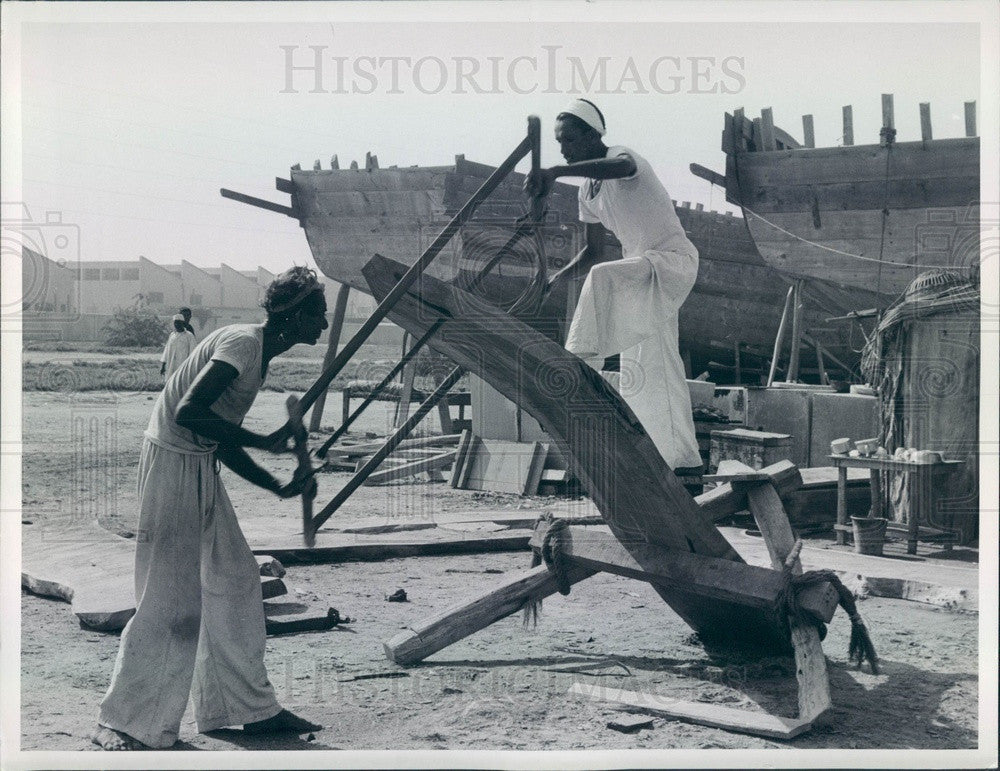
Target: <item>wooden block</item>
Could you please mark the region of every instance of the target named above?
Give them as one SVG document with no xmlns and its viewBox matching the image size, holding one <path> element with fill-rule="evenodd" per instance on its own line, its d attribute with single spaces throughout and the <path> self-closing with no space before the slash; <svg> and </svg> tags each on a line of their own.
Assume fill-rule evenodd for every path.
<svg viewBox="0 0 1000 771">
<path fill-rule="evenodd" d="M 702 725 L 743 733 L 778 739 L 790 739 L 810 729 L 811 721 L 785 718 L 764 713 L 750 712 L 708 703 L 684 701 L 660 695 L 635 692 L 621 689 L 575 683 L 568 691 L 569 695 L 586 697 L 594 700 L 609 701 L 632 708 Z"/>
<path fill-rule="evenodd" d="M 727 483 L 700 495 L 695 498 L 704 516 L 711 521 L 718 521 L 748 508 L 745 486 L 734 486 Z M 791 461 L 785 460 L 766 467 L 761 470 L 769 473 L 772 483 L 782 497 L 790 495 L 802 486 L 802 477 L 798 468 Z"/>
<path fill-rule="evenodd" d="M 762 145 L 762 149 L 766 151 L 772 151 L 777 150 L 774 128 L 772 107 L 762 109 L 760 121 Z"/>
<path fill-rule="evenodd" d="M 269 599 L 287 594 L 287 588 L 281 578 L 270 576 L 261 576 L 261 587 L 263 599 Z"/>
</svg>

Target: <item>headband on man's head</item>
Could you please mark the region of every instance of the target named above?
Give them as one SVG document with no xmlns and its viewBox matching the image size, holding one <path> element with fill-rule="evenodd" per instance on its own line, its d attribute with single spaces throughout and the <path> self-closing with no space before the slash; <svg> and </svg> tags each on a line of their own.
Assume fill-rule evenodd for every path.
<svg viewBox="0 0 1000 771">
<path fill-rule="evenodd" d="M 300 303 L 313 293 L 317 291 L 322 291 L 323 285 L 317 281 L 314 282 L 302 288 L 297 294 L 287 301 L 281 304 L 273 306 L 267 309 L 269 313 L 281 313 L 290 310 Z"/>
<path fill-rule="evenodd" d="M 578 99 L 569 104 L 559 115 L 567 114 L 576 117 L 595 130 L 600 136 L 604 136 L 606 132 L 606 128 L 603 116 L 599 109 L 590 101 L 583 99 Z"/>
</svg>

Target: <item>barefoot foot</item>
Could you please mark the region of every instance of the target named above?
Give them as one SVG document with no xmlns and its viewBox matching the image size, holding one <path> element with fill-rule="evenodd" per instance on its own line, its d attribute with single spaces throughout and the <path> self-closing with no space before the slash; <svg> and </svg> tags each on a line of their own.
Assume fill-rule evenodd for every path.
<svg viewBox="0 0 1000 771">
<path fill-rule="evenodd" d="M 107 751 L 144 750 L 149 748 L 145 744 L 122 732 L 109 728 L 105 726 L 99 725 L 96 731 L 90 737 L 92 742 Z"/>
<path fill-rule="evenodd" d="M 254 734 L 281 733 L 303 733 L 321 730 L 322 726 L 308 721 L 294 714 L 286 709 L 282 709 L 277 715 L 261 721 L 245 724 L 243 728 L 245 733 Z"/>
</svg>

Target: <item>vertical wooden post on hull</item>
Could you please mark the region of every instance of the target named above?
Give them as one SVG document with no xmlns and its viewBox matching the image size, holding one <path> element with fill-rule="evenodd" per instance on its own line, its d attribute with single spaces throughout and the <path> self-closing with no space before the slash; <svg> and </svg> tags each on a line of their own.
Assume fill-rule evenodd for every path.
<svg viewBox="0 0 1000 771">
<path fill-rule="evenodd" d="M 966 137 L 976 137 L 976 102 L 974 101 L 964 103 L 965 127 Z"/>
<path fill-rule="evenodd" d="M 842 107 L 843 125 L 843 146 L 852 146 L 854 143 L 853 128 L 853 112 L 851 104 Z"/>
<path fill-rule="evenodd" d="M 892 146 L 895 135 L 893 98 L 893 94 L 882 94 L 882 118 L 883 122 L 880 134 L 880 143 L 883 147 Z"/>
<path fill-rule="evenodd" d="M 803 131 L 803 142 L 806 148 L 814 148 L 815 146 L 813 115 L 802 115 Z"/>
<path fill-rule="evenodd" d="M 932 130 L 930 110 L 930 103 L 920 103 L 920 111 L 921 133 L 923 142 L 932 140 Z"/>
<path fill-rule="evenodd" d="M 769 373 L 766 385 L 769 387 L 773 384 L 775 377 L 782 345 L 788 322 L 794 294 L 794 285 L 788 289 L 782 314 L 775 340 L 770 366 Z"/>
<path fill-rule="evenodd" d="M 762 149 L 766 151 L 773 151 L 777 150 L 776 138 L 774 128 L 772 108 L 764 108 L 761 112 L 760 124 Z"/>
<path fill-rule="evenodd" d="M 342 331 L 350 288 L 348 284 L 341 284 L 338 290 L 329 332 L 328 343 L 322 366 L 324 370 L 329 366 L 336 356 Z M 319 431 L 327 393 L 325 388 L 317 397 L 311 412 L 309 430 L 313 432 Z"/>
</svg>

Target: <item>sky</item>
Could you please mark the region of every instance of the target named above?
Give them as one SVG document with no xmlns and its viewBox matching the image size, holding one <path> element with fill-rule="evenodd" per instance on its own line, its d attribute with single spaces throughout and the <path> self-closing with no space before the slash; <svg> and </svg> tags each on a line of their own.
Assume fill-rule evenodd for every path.
<svg viewBox="0 0 1000 771">
<path fill-rule="evenodd" d="M 894 93 L 898 140 L 919 139 L 919 102 L 930 102 L 935 138 L 964 135 L 963 102 L 980 100 L 979 25 L 939 12 L 934 23 L 906 23 L 920 14 L 839 14 L 852 22 L 810 21 L 816 14 L 769 14 L 801 21 L 768 21 L 768 14 L 681 12 L 692 7 L 677 3 L 647 4 L 640 22 L 610 3 L 510 4 L 489 23 L 477 3 L 442 14 L 440 6 L 425 5 L 426 14 L 388 4 L 310 4 L 269 11 L 266 22 L 222 5 L 210 16 L 169 4 L 111 22 L 117 4 L 52 5 L 20 26 L 20 92 L 9 101 L 20 129 L 20 197 L 35 222 L 54 212 L 76 229 L 81 260 L 150 260 L 277 270 L 312 261 L 303 233 L 294 220 L 221 198 L 222 186 L 285 204 L 289 199 L 273 187 L 295 162 L 309 169 L 317 158 L 326 169 L 335 153 L 343 167 L 373 151 L 382 165 L 447 165 L 460 153 L 478 162 L 498 164 L 523 136 L 528 114 L 542 116 L 544 165 L 561 162 L 552 134 L 554 115 L 576 95 L 592 99 L 607 116 L 609 144 L 625 144 L 649 159 L 675 199 L 727 211 L 723 192 L 688 172 L 692 161 L 724 172 L 720 142 L 724 113 L 743 106 L 750 117 L 771 106 L 776 124 L 802 139 L 801 115 L 813 114 L 817 147 L 841 143 L 841 106 L 853 105 L 855 144 L 878 143 L 882 93 Z"/>
</svg>

